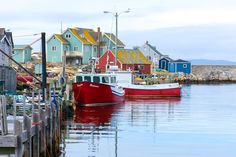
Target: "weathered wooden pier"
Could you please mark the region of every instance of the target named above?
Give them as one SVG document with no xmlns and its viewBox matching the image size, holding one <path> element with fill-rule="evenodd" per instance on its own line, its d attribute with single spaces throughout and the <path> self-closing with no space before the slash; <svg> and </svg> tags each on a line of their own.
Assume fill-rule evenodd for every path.
<svg viewBox="0 0 236 157">
<path fill-rule="evenodd" d="M 60 127 L 61 121 L 60 114 L 61 108 L 56 104 L 51 102 L 47 102 L 42 105 L 39 100 L 37 104 L 31 101 L 32 107 L 32 111 L 30 115 L 26 114 L 25 108 L 23 103 L 23 115 L 20 116 L 16 115 L 16 105 L 15 98 L 13 98 L 13 113 L 9 114 L 6 110 L 7 106 L 6 96 L 0 95 L 0 156 L 2 152 L 9 152 L 5 155 L 21 157 L 23 156 L 26 157 L 58 157 L 60 152 Z"/>
</svg>

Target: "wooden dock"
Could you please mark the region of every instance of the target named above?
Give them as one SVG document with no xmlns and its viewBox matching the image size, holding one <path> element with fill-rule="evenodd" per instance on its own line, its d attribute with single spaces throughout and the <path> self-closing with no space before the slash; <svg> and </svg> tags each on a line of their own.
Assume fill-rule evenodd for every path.
<svg viewBox="0 0 236 157">
<path fill-rule="evenodd" d="M 7 104 L 6 100 L 6 96 L 0 96 L 0 148 L 0 152 L 2 152 L 1 150 L 11 150 L 10 156 L 25 157 L 58 157 L 60 153 L 60 127 L 61 121 L 60 115 L 61 111 L 60 107 L 50 102 L 45 103 L 44 108 L 39 105 L 32 103 L 32 112 L 28 116 L 24 110 L 22 116 L 16 116 L 16 104 L 13 100 L 13 107 L 14 109 L 12 115 L 7 114 L 6 110 Z"/>
</svg>

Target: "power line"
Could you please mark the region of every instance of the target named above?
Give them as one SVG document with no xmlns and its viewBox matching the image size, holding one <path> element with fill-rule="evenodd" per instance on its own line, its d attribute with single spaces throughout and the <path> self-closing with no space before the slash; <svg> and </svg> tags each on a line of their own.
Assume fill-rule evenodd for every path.
<svg viewBox="0 0 236 157">
<path fill-rule="evenodd" d="M 42 33 L 34 33 L 36 34 L 31 34 L 23 35 L 19 35 L 13 36 L 14 38 L 21 37 L 26 37 L 39 35 Z"/>
</svg>

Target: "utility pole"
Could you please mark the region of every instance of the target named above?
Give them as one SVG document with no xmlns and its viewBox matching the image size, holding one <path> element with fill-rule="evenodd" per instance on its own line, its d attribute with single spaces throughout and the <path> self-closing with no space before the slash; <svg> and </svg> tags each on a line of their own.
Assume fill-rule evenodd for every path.
<svg viewBox="0 0 236 157">
<path fill-rule="evenodd" d="M 46 42 L 45 37 L 45 32 L 42 32 L 41 34 L 41 38 L 42 54 L 42 91 L 43 99 L 44 103 L 46 99 L 46 93 L 45 95 L 46 91 L 47 86 L 46 88 L 47 83 L 46 68 L 46 53 L 45 40 Z"/>
<path fill-rule="evenodd" d="M 118 12 L 120 13 L 116 12 L 105 11 L 102 13 L 109 13 L 113 15 L 114 17 L 115 15 L 116 25 L 116 30 L 115 45 L 115 65 L 118 66 L 117 64 L 118 56 L 118 42 L 117 44 L 118 40 L 118 18 L 120 14 L 125 13 L 129 13 L 130 12 L 130 8 L 129 7 L 126 11 Z"/>
<path fill-rule="evenodd" d="M 115 65 L 118 66 L 117 64 L 118 54 L 118 45 L 117 41 L 118 37 L 118 14 L 116 11 L 115 15 L 116 23 L 116 32 L 115 45 L 115 57 L 116 57 L 115 61 Z"/>
</svg>

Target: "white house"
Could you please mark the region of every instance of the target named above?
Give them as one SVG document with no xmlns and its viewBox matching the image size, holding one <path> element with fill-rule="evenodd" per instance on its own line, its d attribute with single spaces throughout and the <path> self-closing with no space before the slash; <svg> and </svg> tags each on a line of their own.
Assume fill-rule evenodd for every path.
<svg viewBox="0 0 236 157">
<path fill-rule="evenodd" d="M 7 55 L 12 56 L 12 52 L 14 44 L 13 43 L 12 33 L 10 32 L 5 31 L 5 28 L 0 28 L 0 50 L 1 48 L 0 54 L 0 91 L 5 90 L 14 91 L 16 88 L 16 73 L 11 67 L 11 62 L 8 57 L 5 56 L 1 51 L 4 51 Z"/>
<path fill-rule="evenodd" d="M 150 62 L 152 62 L 155 67 L 159 67 L 159 60 L 162 58 L 163 54 L 162 54 L 156 49 L 157 48 L 148 43 L 148 41 L 146 41 L 146 43 L 141 47 L 139 49 Z"/>
</svg>

